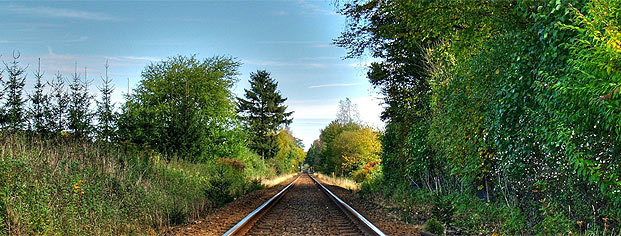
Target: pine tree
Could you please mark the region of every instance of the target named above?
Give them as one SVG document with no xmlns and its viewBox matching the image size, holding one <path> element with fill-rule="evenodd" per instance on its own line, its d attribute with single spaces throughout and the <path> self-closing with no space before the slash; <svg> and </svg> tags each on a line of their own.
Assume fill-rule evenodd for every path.
<svg viewBox="0 0 621 236">
<path fill-rule="evenodd" d="M 48 96 L 52 102 L 50 102 L 50 112 L 48 118 L 52 132 L 59 133 L 65 130 L 67 121 L 67 109 L 68 95 L 65 89 L 65 81 L 62 75 L 58 72 L 55 77 L 55 80 L 49 83 L 51 90 L 51 94 Z"/>
<path fill-rule="evenodd" d="M 89 82 L 86 75 L 86 67 L 85 70 L 84 81 L 81 80 L 79 75 L 77 72 L 77 62 L 72 81 L 69 87 L 70 92 L 69 96 L 68 117 L 68 129 L 73 132 L 75 138 L 86 138 L 92 132 L 92 123 L 91 125 L 92 115 L 89 110 L 90 104 L 92 97 L 88 91 Z"/>
<path fill-rule="evenodd" d="M 101 100 L 97 102 L 98 136 L 100 140 L 107 141 L 111 141 L 115 131 L 116 119 L 116 115 L 114 109 L 115 104 L 111 102 L 111 95 L 114 90 L 111 79 L 108 76 L 108 72 L 109 66 L 107 61 L 105 67 L 105 76 L 101 78 L 103 83 L 102 87 L 98 87 L 101 94 Z"/>
<path fill-rule="evenodd" d="M 32 105 L 29 111 L 29 116 L 31 120 L 31 130 L 38 134 L 44 135 L 49 132 L 48 120 L 49 114 L 49 98 L 47 94 L 44 94 L 44 88 L 45 86 L 42 82 L 43 73 L 41 71 L 41 61 L 39 57 L 38 68 L 34 75 L 36 79 L 34 87 L 34 93 L 29 96 Z"/>
<path fill-rule="evenodd" d="M 265 159 L 267 157 L 272 158 L 277 151 L 277 144 L 274 139 L 274 135 L 282 124 L 289 125 L 292 121 L 291 117 L 292 112 L 286 112 L 287 107 L 283 104 L 287 98 L 282 98 L 280 92 L 276 90 L 278 83 L 272 79 L 267 71 L 261 69 L 255 73 L 251 73 L 250 77 L 251 90 L 245 90 L 245 95 L 246 99 L 238 98 L 239 102 L 238 112 L 240 112 L 251 133 L 251 142 L 250 147 Z"/>
<path fill-rule="evenodd" d="M 24 74 L 25 70 L 19 66 L 17 59 L 21 56 L 13 54 L 13 61 L 10 65 L 5 63 L 6 70 L 8 74 L 7 81 L 4 82 L 4 86 L 6 98 L 6 103 L 4 104 L 6 127 L 11 132 L 16 132 L 24 129 L 25 121 L 25 112 L 24 105 L 26 101 L 22 96 L 26 78 Z"/>
</svg>

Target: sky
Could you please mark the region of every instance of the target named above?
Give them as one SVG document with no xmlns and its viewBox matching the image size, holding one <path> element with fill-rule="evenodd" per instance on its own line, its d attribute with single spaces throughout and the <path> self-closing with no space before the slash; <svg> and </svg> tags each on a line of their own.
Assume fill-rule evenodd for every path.
<svg viewBox="0 0 621 236">
<path fill-rule="evenodd" d="M 176 55 L 196 55 L 199 59 L 215 56 L 230 56 L 241 62 L 239 80 L 233 91 L 238 96 L 243 96 L 243 91 L 249 87 L 248 81 L 250 72 L 266 69 L 277 82 L 282 96 L 287 98 L 288 111 L 293 111 L 293 122 L 290 126 L 294 136 L 302 139 L 307 149 L 313 141 L 319 137 L 320 130 L 337 117 L 338 101 L 348 97 L 358 106 L 361 120 L 374 127 L 380 128 L 384 125 L 379 117 L 382 109 L 378 95 L 366 78 L 366 67 L 372 59 L 362 58 L 344 60 L 347 51 L 332 44 L 333 40 L 345 29 L 346 19 L 337 13 L 332 0 L 294 0 L 162 1 L 0 1 L 0 60 L 9 63 L 14 55 L 20 54 L 19 61 L 28 73 L 26 90 L 31 89 L 34 82 L 33 73 L 37 68 L 37 59 L 41 58 L 41 69 L 45 72 L 44 80 L 51 80 L 55 74 L 71 75 L 74 71 L 77 63 L 78 72 L 93 80 L 93 92 L 100 83 L 106 61 L 111 65 L 108 73 L 116 89 L 112 99 L 119 107 L 123 102 L 123 95 L 139 84 L 141 71 L 148 65 Z"/>
</svg>

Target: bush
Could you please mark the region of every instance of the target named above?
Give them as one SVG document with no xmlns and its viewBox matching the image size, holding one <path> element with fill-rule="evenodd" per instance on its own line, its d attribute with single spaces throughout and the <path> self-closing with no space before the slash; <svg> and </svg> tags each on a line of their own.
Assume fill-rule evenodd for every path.
<svg viewBox="0 0 621 236">
<path fill-rule="evenodd" d="M 453 221 L 453 215 L 455 211 L 455 206 L 453 200 L 453 195 L 445 196 L 438 194 L 432 199 L 432 207 L 431 214 L 436 218 L 445 224 L 450 225 Z"/>
<path fill-rule="evenodd" d="M 431 233 L 439 235 L 444 235 L 444 233 L 445 229 L 442 223 L 434 218 L 428 219 L 424 226 L 424 230 Z"/>
</svg>

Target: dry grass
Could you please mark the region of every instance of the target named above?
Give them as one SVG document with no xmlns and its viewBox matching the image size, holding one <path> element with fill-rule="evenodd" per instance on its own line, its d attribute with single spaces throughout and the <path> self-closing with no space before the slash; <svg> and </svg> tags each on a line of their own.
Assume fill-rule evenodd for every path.
<svg viewBox="0 0 621 236">
<path fill-rule="evenodd" d="M 263 185 L 269 188 L 270 187 L 274 186 L 283 182 L 284 181 L 285 181 L 298 174 L 296 173 L 292 173 L 290 174 L 284 174 L 273 178 L 267 179 L 262 179 L 261 181 L 262 185 Z"/>
<path fill-rule="evenodd" d="M 317 178 L 321 180 L 325 183 L 338 186 L 349 190 L 357 191 L 360 189 L 360 185 L 354 181 L 348 178 L 342 177 L 338 177 L 325 175 L 320 173 L 314 173 L 313 175 Z"/>
</svg>

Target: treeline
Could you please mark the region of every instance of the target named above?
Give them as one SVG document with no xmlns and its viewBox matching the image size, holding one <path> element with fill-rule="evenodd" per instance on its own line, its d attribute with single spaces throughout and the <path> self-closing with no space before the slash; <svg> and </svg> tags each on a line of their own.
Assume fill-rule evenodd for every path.
<svg viewBox="0 0 621 236">
<path fill-rule="evenodd" d="M 246 93 L 249 104 L 244 105 L 245 99 L 235 97 L 231 90 L 238 80 L 240 63 L 229 57 L 214 57 L 201 60 L 194 57 L 177 56 L 149 65 L 143 70 L 139 84 L 126 98 L 123 104 L 112 103 L 113 87 L 106 62 L 98 94 L 91 93 L 92 80 L 87 77 L 87 69 L 80 73 L 76 64 L 73 75 L 67 76 L 57 73 L 47 83 L 39 64 L 33 74 L 33 89 L 25 92 L 27 73 L 16 54 L 0 75 L 0 234 L 80 234 L 156 234 L 165 227 L 197 219 L 219 206 L 260 187 L 260 179 L 294 171 L 299 168 L 305 155 L 301 143 L 286 126 L 292 121 L 274 79 L 265 70 L 250 74 L 252 87 Z"/>
<path fill-rule="evenodd" d="M 91 110 L 91 106 L 95 98 L 89 91 L 89 86 L 93 82 L 86 77 L 86 67 L 83 74 L 78 73 L 78 68 L 76 63 L 74 74 L 67 76 L 57 73 L 52 80 L 46 82 L 43 78 L 44 74 L 40 68 L 40 60 L 36 71 L 33 74 L 35 80 L 33 84 L 33 90 L 28 93 L 24 90 L 26 83 L 27 72 L 19 62 L 19 53 L 14 53 L 12 62 L 4 63 L 5 67 L 0 73 L 0 125 L 0 129 L 4 132 L 12 133 L 25 132 L 47 136 L 54 134 L 60 134 L 65 131 L 80 139 L 96 137 L 103 140 L 110 140 L 113 135 L 113 128 L 115 127 L 116 115 L 111 99 L 111 95 L 114 89 L 107 75 L 108 65 L 105 65 L 106 73 L 102 80 L 102 86 L 98 87 L 102 97 L 95 100 L 97 112 Z"/>
<path fill-rule="evenodd" d="M 313 170 L 333 175 L 351 177 L 358 182 L 362 182 L 367 180 L 379 169 L 381 146 L 380 139 L 381 133 L 366 125 L 360 121 L 357 106 L 348 98 L 340 101 L 337 119 L 333 121 L 322 130 L 319 138 L 313 142 L 307 153 L 305 162 L 309 165 L 313 167 Z"/>
<path fill-rule="evenodd" d="M 108 74 L 109 65 L 105 64 L 98 98 L 88 90 L 94 80 L 87 78 L 87 67 L 81 74 L 76 63 L 74 74 L 67 76 L 57 73 L 47 82 L 43 79 L 44 73 L 40 69 L 40 59 L 37 70 L 33 74 L 34 79 L 33 90 L 26 93 L 25 89 L 27 73 L 18 60 L 20 55 L 15 55 L 11 63 L 5 63 L 5 68 L 0 75 L 0 129 L 7 133 L 23 133 L 39 135 L 46 137 L 57 135 L 71 136 L 75 139 L 116 143 L 126 142 L 152 149 L 169 159 L 177 158 L 194 162 L 207 162 L 221 157 L 234 158 L 245 152 L 259 153 L 263 159 L 273 159 L 280 149 L 289 149 L 290 144 L 301 149 L 301 143 L 293 139 L 286 143 L 276 141 L 281 129 L 290 135 L 289 129 L 282 129 L 293 121 L 283 104 L 285 100 L 276 89 L 277 84 L 265 70 L 251 74 L 252 89 L 246 91 L 247 100 L 235 97 L 231 90 L 237 81 L 239 62 L 227 57 L 213 57 L 202 61 L 194 57 L 174 57 L 146 67 L 142 73 L 142 80 L 132 93 L 125 95 L 126 101 L 118 107 L 112 102 L 113 86 Z"/>
<path fill-rule="evenodd" d="M 349 51 L 348 57 L 356 57 L 367 53 L 380 60 L 369 67 L 368 79 L 384 96 L 387 107 L 382 116 L 387 124 L 382 141 L 383 184 L 389 192 L 421 197 L 426 192 L 435 193 L 433 217 L 438 218 L 446 225 L 456 225 L 465 233 L 541 234 L 602 233 L 618 233 L 621 220 L 620 117 L 621 56 L 620 1 L 590 0 L 514 1 L 384 1 L 340 1 L 340 13 L 348 17 L 348 27 L 335 42 Z M 484 205 L 463 196 L 478 196 L 493 204 Z"/>
</svg>

